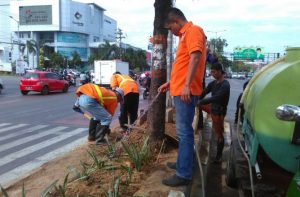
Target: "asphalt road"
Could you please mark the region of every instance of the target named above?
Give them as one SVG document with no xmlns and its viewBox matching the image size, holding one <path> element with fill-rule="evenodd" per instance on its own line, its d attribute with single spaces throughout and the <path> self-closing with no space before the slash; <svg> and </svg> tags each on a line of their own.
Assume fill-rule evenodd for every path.
<svg viewBox="0 0 300 197">
<path fill-rule="evenodd" d="M 0 184 L 4 186 L 19 178 L 30 171 L 40 166 L 50 160 L 69 151 L 86 142 L 87 133 L 89 121 L 80 114 L 73 111 L 72 107 L 76 99 L 75 93 L 76 87 L 70 87 L 69 92 L 65 93 L 57 92 L 44 96 L 39 93 L 31 92 L 25 96 L 20 93 L 18 84 L 21 77 L 7 76 L 0 76 L 4 82 L 5 88 L 0 96 L 0 178 Z M 118 126 L 117 116 L 119 109 L 117 109 L 111 127 Z M 140 109 L 144 107 L 147 101 L 141 99 L 140 104 Z"/>
<path fill-rule="evenodd" d="M 69 93 L 54 93 L 44 96 L 39 93 L 32 92 L 25 96 L 20 93 L 18 85 L 20 78 L 9 76 L 0 76 L 4 82 L 5 88 L 0 96 L 0 180 L 0 184 L 4 186 L 50 160 L 69 151 L 75 147 L 86 142 L 87 133 L 87 129 L 89 122 L 79 114 L 74 112 L 72 108 L 75 98 L 75 87 L 70 87 Z M 233 121 L 234 119 L 236 100 L 241 91 L 244 81 L 240 80 L 229 80 L 231 85 L 231 94 L 227 118 L 228 120 Z M 145 108 L 147 101 L 140 99 L 140 108 Z M 111 127 L 117 126 L 118 122 L 115 114 Z"/>
</svg>

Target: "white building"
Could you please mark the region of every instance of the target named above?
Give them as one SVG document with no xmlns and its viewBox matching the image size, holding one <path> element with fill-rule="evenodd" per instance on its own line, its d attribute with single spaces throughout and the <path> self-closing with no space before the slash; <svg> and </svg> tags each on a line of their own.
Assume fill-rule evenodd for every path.
<svg viewBox="0 0 300 197">
<path fill-rule="evenodd" d="M 110 42 L 116 42 L 115 34 L 117 27 L 117 22 L 113 19 L 104 15 L 105 9 L 94 3 L 85 3 L 69 0 L 26 0 L 12 1 L 6 0 L 6 12 L 7 14 L 0 12 L 0 28 L 7 27 L 13 32 L 14 32 L 12 36 L 8 36 L 7 43 L 21 43 L 25 44 L 27 40 L 34 40 L 38 47 L 44 44 L 48 47 L 52 48 L 52 50 L 61 54 L 66 58 L 71 59 L 72 55 L 75 51 L 80 55 L 81 60 L 86 62 L 92 48 L 97 48 L 99 44 L 106 40 Z M 38 53 L 27 54 L 26 48 L 24 54 L 20 53 L 17 45 L 9 45 L 12 46 L 12 61 L 14 61 L 25 56 L 28 56 L 29 67 L 36 68 L 38 63 Z M 6 34 L 11 35 L 11 31 Z M 8 3 L 9 5 L 9 9 L 7 9 Z"/>
</svg>

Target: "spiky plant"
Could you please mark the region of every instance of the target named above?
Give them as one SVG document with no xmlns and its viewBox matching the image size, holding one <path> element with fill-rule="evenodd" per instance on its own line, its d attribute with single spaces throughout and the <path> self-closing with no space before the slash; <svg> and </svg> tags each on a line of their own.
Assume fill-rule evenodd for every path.
<svg viewBox="0 0 300 197">
<path fill-rule="evenodd" d="M 138 149 L 134 143 L 130 143 L 127 145 L 123 142 L 122 141 L 122 145 L 125 151 L 128 155 L 130 159 L 134 164 L 137 171 L 141 171 L 141 168 L 144 161 L 148 159 L 149 155 L 149 136 L 147 136 L 144 140 L 143 145 L 139 151 Z"/>
</svg>

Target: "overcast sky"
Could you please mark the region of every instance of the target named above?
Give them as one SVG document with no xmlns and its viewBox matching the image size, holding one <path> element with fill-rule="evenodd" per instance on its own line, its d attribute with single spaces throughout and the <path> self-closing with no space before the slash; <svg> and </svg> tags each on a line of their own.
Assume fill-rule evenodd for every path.
<svg viewBox="0 0 300 197">
<path fill-rule="evenodd" d="M 203 28 L 208 38 L 219 37 L 226 39 L 228 43 L 226 51 L 231 52 L 235 46 L 258 46 L 263 47 L 265 52 L 284 52 L 286 46 L 300 46 L 300 0 L 286 0 L 282 1 L 268 0 L 175 0 L 175 6 L 183 11 L 187 19 Z M 122 29 L 128 36 L 123 41 L 146 50 L 149 38 L 153 33 L 154 7 L 153 8 L 154 0 L 93 0 L 107 11 L 104 13 L 118 21 L 118 27 Z M 79 0 L 82 1 L 91 1 L 89 0 Z"/>
</svg>

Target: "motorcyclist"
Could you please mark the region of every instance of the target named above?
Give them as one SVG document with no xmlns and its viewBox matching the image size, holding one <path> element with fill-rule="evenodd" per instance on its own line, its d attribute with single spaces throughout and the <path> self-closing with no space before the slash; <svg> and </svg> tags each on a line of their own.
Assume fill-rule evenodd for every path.
<svg viewBox="0 0 300 197">
<path fill-rule="evenodd" d="M 143 93 L 143 98 L 146 99 L 149 94 L 151 82 L 150 72 L 145 72 L 145 76 L 142 82 L 142 87 L 146 88 L 145 89 Z"/>
<path fill-rule="evenodd" d="M 80 75 L 80 85 L 84 85 L 84 84 L 88 83 L 88 77 L 83 71 Z"/>
<path fill-rule="evenodd" d="M 88 83 L 81 86 L 77 89 L 76 94 L 78 97 L 73 108 L 81 107 L 88 112 L 94 117 L 90 119 L 88 141 L 96 141 L 96 144 L 104 144 L 107 142 L 104 138 L 106 134 L 110 132 L 109 126 L 112 120 L 114 114 L 117 107 L 118 102 L 123 103 L 124 92 L 119 88 L 115 88 L 114 91 L 99 86 L 95 84 Z"/>
</svg>

